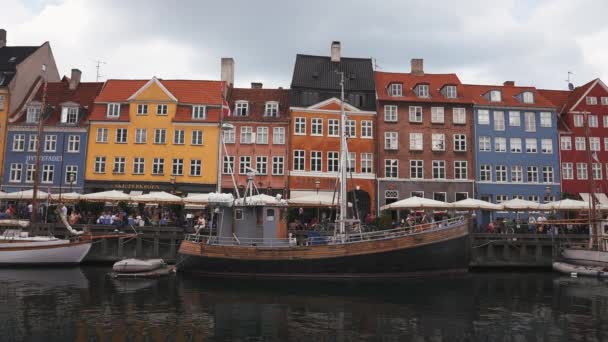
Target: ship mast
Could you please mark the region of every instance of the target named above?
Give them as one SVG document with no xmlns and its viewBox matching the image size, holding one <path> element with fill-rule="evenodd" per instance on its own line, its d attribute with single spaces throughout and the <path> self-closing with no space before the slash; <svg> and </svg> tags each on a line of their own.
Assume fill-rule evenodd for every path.
<svg viewBox="0 0 608 342">
<path fill-rule="evenodd" d="M 47 85 L 46 64 L 43 64 L 41 69 L 43 74 L 43 90 L 41 107 L 40 114 L 38 120 L 37 136 L 36 157 L 35 162 L 33 191 L 32 202 L 32 211 L 30 219 L 32 223 L 36 223 L 37 219 L 38 199 L 39 182 L 40 172 L 40 164 L 41 152 L 43 129 L 43 120 L 46 109 Z"/>
<path fill-rule="evenodd" d="M 346 123 L 347 117 L 344 108 L 344 72 L 337 72 L 340 76 L 341 96 L 340 113 L 341 111 L 341 126 L 340 157 L 340 203 L 339 232 L 343 238 L 346 230 L 345 228 L 347 209 L 347 172 L 346 174 L 347 166 L 347 154 Z"/>
<path fill-rule="evenodd" d="M 596 200 L 595 196 L 596 188 L 595 178 L 593 172 L 593 154 L 591 151 L 591 139 L 589 129 L 589 118 L 590 112 L 584 112 L 583 114 L 585 125 L 585 135 L 587 138 L 586 144 L 587 157 L 590 169 L 591 169 L 591 182 L 589 183 L 590 189 L 589 188 L 590 198 L 590 211 L 588 216 L 590 232 L 590 243 L 589 241 L 590 248 L 593 248 L 596 241 L 598 242 L 598 250 L 600 250 L 601 246 L 599 242 L 599 237 L 596 207 Z"/>
</svg>

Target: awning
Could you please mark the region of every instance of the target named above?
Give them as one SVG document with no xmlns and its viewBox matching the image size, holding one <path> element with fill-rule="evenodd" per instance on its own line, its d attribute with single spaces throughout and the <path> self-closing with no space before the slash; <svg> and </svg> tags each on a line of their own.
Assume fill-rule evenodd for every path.
<svg viewBox="0 0 608 342">
<path fill-rule="evenodd" d="M 589 193 L 579 193 L 579 195 L 585 203 L 586 202 L 591 202 L 591 197 Z"/>
<path fill-rule="evenodd" d="M 600 204 L 600 205 L 604 206 L 608 206 L 608 197 L 603 193 L 595 193 L 595 197 L 596 197 Z"/>
<path fill-rule="evenodd" d="M 129 195 L 132 196 L 139 196 L 143 194 L 143 191 L 134 190 L 130 192 Z"/>
</svg>

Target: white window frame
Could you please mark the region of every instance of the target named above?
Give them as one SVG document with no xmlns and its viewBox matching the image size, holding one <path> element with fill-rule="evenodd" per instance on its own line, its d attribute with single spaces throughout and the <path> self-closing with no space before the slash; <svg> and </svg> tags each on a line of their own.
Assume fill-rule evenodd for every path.
<svg viewBox="0 0 608 342">
<path fill-rule="evenodd" d="M 448 98 L 452 99 L 457 98 L 457 87 L 454 85 L 447 85 L 445 89 L 445 97 Z"/>
<path fill-rule="evenodd" d="M 235 107 L 234 116 L 241 117 L 245 117 L 249 115 L 249 105 L 248 101 L 247 101 L 240 100 L 235 102 Z"/>
<path fill-rule="evenodd" d="M 409 106 L 409 122 L 420 123 L 424 122 L 423 121 L 423 110 L 421 106 Z"/>
<path fill-rule="evenodd" d="M 137 110 L 136 114 L 139 115 L 148 115 L 148 104 L 137 104 Z"/>
<path fill-rule="evenodd" d="M 155 158 L 153 159 L 152 168 L 152 175 L 164 175 L 164 158 Z"/>
<path fill-rule="evenodd" d="M 454 160 L 454 179 L 459 180 L 467 180 L 468 178 L 468 162 L 465 160 Z"/>
<path fill-rule="evenodd" d="M 541 153 L 544 154 L 553 154 L 553 140 L 551 139 L 541 139 Z"/>
<path fill-rule="evenodd" d="M 295 117 L 294 122 L 294 135 L 306 135 L 306 117 Z"/>
<path fill-rule="evenodd" d="M 166 144 L 166 129 L 164 128 L 158 128 L 154 129 L 154 144 Z"/>
<path fill-rule="evenodd" d="M 445 111 L 444 107 L 431 107 L 431 123 L 444 123 L 445 121 Z"/>
<path fill-rule="evenodd" d="M 272 163 L 273 161 L 272 170 L 272 175 L 284 175 L 284 157 L 282 156 L 273 156 Z"/>
<path fill-rule="evenodd" d="M 427 84 L 418 84 L 416 87 L 416 93 L 417 97 L 422 98 L 429 98 L 430 96 L 430 86 Z"/>
<path fill-rule="evenodd" d="M 493 111 L 493 123 L 494 131 L 505 131 L 505 118 L 504 111 Z"/>
<path fill-rule="evenodd" d="M 573 117 L 573 123 L 574 127 L 583 127 L 584 125 L 584 116 L 580 114 L 574 114 Z"/>
<path fill-rule="evenodd" d="M 423 133 L 419 133 L 411 132 L 413 133 L 409 133 L 409 150 L 414 151 L 422 151 L 424 146 L 423 135 Z"/>
<path fill-rule="evenodd" d="M 305 171 L 306 165 L 306 161 L 305 150 L 293 150 L 293 170 L 296 171 Z"/>
<path fill-rule="evenodd" d="M 94 173 L 97 174 L 104 174 L 106 171 L 106 157 L 104 156 L 96 156 L 94 162 Z"/>
<path fill-rule="evenodd" d="M 310 171 L 313 172 L 322 172 L 323 168 L 323 155 L 322 151 L 310 151 Z"/>
<path fill-rule="evenodd" d="M 385 159 L 384 168 L 384 174 L 386 178 L 389 178 L 394 179 L 399 178 L 399 160 L 397 159 Z"/>
<path fill-rule="evenodd" d="M 264 116 L 265 117 L 279 117 L 279 103 L 275 101 L 269 101 L 265 103 Z"/>
<path fill-rule="evenodd" d="M 192 108 L 192 119 L 195 120 L 206 120 L 207 118 L 207 106 L 201 105 L 193 105 Z"/>
<path fill-rule="evenodd" d="M 266 144 L 266 146 L 269 142 L 269 128 L 265 126 L 258 126 L 256 129 L 256 144 Z"/>
<path fill-rule="evenodd" d="M 121 104 L 119 103 L 108 103 L 107 106 L 106 117 L 109 118 L 116 118 L 120 117 L 120 110 Z"/>
<path fill-rule="evenodd" d="M 525 141 L 525 145 L 526 153 L 538 153 L 538 140 L 535 138 L 526 138 Z"/>
<path fill-rule="evenodd" d="M 398 122 L 398 106 L 396 105 L 384 105 L 384 121 L 387 122 Z"/>
<path fill-rule="evenodd" d="M 491 102 L 501 102 L 502 100 L 502 94 L 500 90 L 491 90 L 489 96 L 490 103 Z"/>
<path fill-rule="evenodd" d="M 68 138 L 68 143 L 67 152 L 70 153 L 79 153 L 80 151 L 80 136 L 78 135 L 69 135 Z"/>
<path fill-rule="evenodd" d="M 531 92 L 527 91 L 522 93 L 522 102 L 528 104 L 533 104 L 534 102 L 534 94 Z"/>
<path fill-rule="evenodd" d="M 492 150 L 491 137 L 487 136 L 480 136 L 478 139 L 478 148 L 480 152 L 491 152 Z"/>
<path fill-rule="evenodd" d="M 168 104 L 157 104 L 156 107 L 156 115 L 168 115 Z"/>
<path fill-rule="evenodd" d="M 373 139 L 373 121 L 371 120 L 362 120 L 361 123 L 361 138 L 366 139 Z"/>
<path fill-rule="evenodd" d="M 115 143 L 118 144 L 126 144 L 128 140 L 128 129 L 126 128 L 117 128 L 116 130 L 115 139 Z"/>
<path fill-rule="evenodd" d="M 433 133 L 431 136 L 432 147 L 432 151 L 445 151 L 446 149 L 446 138 L 445 134 L 441 133 Z"/>
<path fill-rule="evenodd" d="M 454 134 L 453 137 L 453 150 L 456 152 L 466 152 L 467 150 L 467 139 L 465 134 Z"/>
<path fill-rule="evenodd" d="M 108 143 L 109 128 L 99 127 L 96 130 L 96 142 L 99 143 Z"/>
<path fill-rule="evenodd" d="M 445 160 L 432 160 L 432 179 L 436 179 L 443 180 L 447 178 L 446 165 L 446 164 Z M 437 171 L 437 175 L 436 177 L 435 171 Z"/>
<path fill-rule="evenodd" d="M 411 160 L 409 161 L 410 169 L 410 179 L 424 179 L 424 160 Z"/>
<path fill-rule="evenodd" d="M 46 184 L 52 184 L 54 181 L 54 165 L 50 164 L 44 164 L 42 168 L 42 174 L 41 183 Z"/>
<path fill-rule="evenodd" d="M 282 145 L 286 144 L 285 143 L 285 127 L 274 127 L 273 130 L 273 144 Z"/>
<path fill-rule="evenodd" d="M 9 182 L 12 183 L 20 183 L 22 179 L 23 167 L 24 166 L 20 163 L 11 163 L 10 166 Z"/>
<path fill-rule="evenodd" d="M 176 145 L 184 145 L 185 143 L 185 130 L 181 129 L 174 129 L 174 135 L 173 144 Z"/>
<path fill-rule="evenodd" d="M 200 177 L 202 174 L 202 160 L 200 159 L 190 159 L 189 168 L 189 176 L 194 177 Z"/>
<path fill-rule="evenodd" d="M 323 136 L 323 119 L 321 118 L 311 118 L 311 136 Z"/>
<path fill-rule="evenodd" d="M 12 151 L 19 152 L 21 152 L 25 150 L 25 134 L 14 134 L 13 136 L 12 147 Z"/>
<path fill-rule="evenodd" d="M 510 138 L 509 141 L 509 147 L 510 153 L 522 153 L 522 142 L 521 138 Z"/>
<path fill-rule="evenodd" d="M 340 120 L 336 119 L 328 119 L 328 137 L 339 137 L 340 129 Z"/>
<path fill-rule="evenodd" d="M 147 142 L 147 129 L 145 128 L 136 128 L 135 131 L 135 144 L 146 144 Z"/>
<path fill-rule="evenodd" d="M 56 152 L 57 150 L 57 135 L 45 135 L 44 138 L 45 138 L 44 145 L 44 152 Z"/>
<path fill-rule="evenodd" d="M 597 97 L 593 96 L 586 96 L 586 104 L 589 105 L 597 105 Z"/>
<path fill-rule="evenodd" d="M 520 127 L 521 125 L 521 112 L 517 111 L 509 111 L 509 126 L 512 127 Z"/>
<path fill-rule="evenodd" d="M 132 169 L 132 174 L 137 175 L 143 175 L 145 172 L 145 158 L 141 157 L 135 157 L 133 158 Z"/>
<path fill-rule="evenodd" d="M 453 109 L 452 107 L 453 120 L 453 124 L 466 124 L 466 108 L 460 107 L 454 107 Z"/>
<path fill-rule="evenodd" d="M 560 149 L 563 150 L 572 150 L 572 141 L 571 136 L 560 136 Z"/>
<path fill-rule="evenodd" d="M 251 126 L 241 126 L 240 133 L 240 144 L 253 144 L 254 142 L 253 131 L 253 127 Z"/>
<path fill-rule="evenodd" d="M 477 123 L 480 125 L 489 125 L 490 123 L 490 114 L 489 110 L 485 109 L 479 109 L 477 112 Z"/>
<path fill-rule="evenodd" d="M 403 94 L 403 85 L 400 83 L 391 83 L 389 86 L 389 95 L 392 96 L 402 96 Z"/>
<path fill-rule="evenodd" d="M 494 140 L 494 151 L 498 153 L 506 153 L 507 151 L 507 139 L 504 137 L 495 137 Z"/>
<path fill-rule="evenodd" d="M 203 130 L 193 130 L 191 133 L 191 145 L 196 146 L 200 146 L 204 144 L 204 135 Z"/>
<path fill-rule="evenodd" d="M 126 171 L 126 157 L 122 156 L 117 156 L 113 158 L 115 159 L 114 160 L 112 173 L 115 174 L 124 174 Z"/>
</svg>

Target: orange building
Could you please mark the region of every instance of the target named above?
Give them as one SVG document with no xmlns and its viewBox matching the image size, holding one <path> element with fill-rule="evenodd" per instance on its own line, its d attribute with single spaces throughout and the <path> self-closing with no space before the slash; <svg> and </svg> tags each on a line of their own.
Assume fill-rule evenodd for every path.
<svg viewBox="0 0 608 342">
<path fill-rule="evenodd" d="M 340 149 L 340 113 L 341 101 L 336 98 L 331 98 L 308 107 L 291 107 L 291 128 L 290 132 L 291 152 L 291 161 L 289 179 L 290 194 L 291 198 L 315 194 L 316 192 L 337 193 Z M 365 217 L 372 209 L 375 202 L 375 172 L 374 168 L 375 136 L 374 123 L 376 119 L 376 111 L 364 111 L 345 102 L 344 106 L 347 116 L 346 130 L 348 149 L 348 175 L 347 188 L 349 192 L 349 201 L 356 194 L 360 217 Z"/>
</svg>

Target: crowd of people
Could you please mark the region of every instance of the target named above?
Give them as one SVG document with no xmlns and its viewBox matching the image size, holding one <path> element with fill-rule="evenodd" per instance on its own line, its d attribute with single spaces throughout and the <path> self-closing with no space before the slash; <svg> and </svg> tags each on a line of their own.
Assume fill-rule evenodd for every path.
<svg viewBox="0 0 608 342">
<path fill-rule="evenodd" d="M 533 215 L 529 215 L 528 218 L 518 218 L 514 219 L 506 217 L 500 217 L 493 220 L 486 225 L 486 233 L 497 233 L 501 234 L 505 233 L 542 234 L 556 235 L 561 234 L 589 234 L 589 225 L 585 223 L 578 223 L 556 224 L 549 220 L 547 218 L 542 212 L 536 217 Z"/>
</svg>

